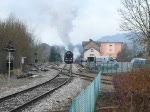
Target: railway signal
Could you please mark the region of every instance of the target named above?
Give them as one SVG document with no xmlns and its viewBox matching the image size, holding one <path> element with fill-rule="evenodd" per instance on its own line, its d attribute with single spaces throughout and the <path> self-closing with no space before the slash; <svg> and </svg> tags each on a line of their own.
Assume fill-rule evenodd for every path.
<svg viewBox="0 0 150 112">
<path fill-rule="evenodd" d="M 5 64 L 8 66 L 8 84 L 9 86 L 10 78 L 10 69 L 14 69 L 12 68 L 13 66 L 13 59 L 15 58 L 12 58 L 11 53 L 12 52 L 14 52 L 16 50 L 13 43 L 10 41 L 9 41 L 5 48 L 6 51 L 8 51 L 8 58 L 7 63 L 9 64 Z"/>
</svg>

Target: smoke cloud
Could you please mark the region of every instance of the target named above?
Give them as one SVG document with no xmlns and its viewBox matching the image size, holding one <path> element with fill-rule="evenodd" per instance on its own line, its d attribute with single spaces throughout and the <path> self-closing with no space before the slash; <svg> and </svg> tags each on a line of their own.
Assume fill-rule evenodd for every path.
<svg viewBox="0 0 150 112">
<path fill-rule="evenodd" d="M 73 46 L 71 42 L 71 40 L 69 36 L 69 34 L 73 29 L 73 20 L 75 19 L 77 11 L 76 2 L 75 4 L 74 0 L 52 0 L 51 3 L 50 5 L 49 3 L 49 10 L 48 14 L 49 13 L 51 25 L 57 30 L 58 34 L 62 41 L 66 46 L 65 45 L 66 50 L 70 50 L 73 51 Z"/>
</svg>

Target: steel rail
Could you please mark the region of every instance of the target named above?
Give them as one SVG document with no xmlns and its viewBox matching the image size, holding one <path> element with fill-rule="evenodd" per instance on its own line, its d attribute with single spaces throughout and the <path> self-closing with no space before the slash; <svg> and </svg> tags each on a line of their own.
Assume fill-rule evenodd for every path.
<svg viewBox="0 0 150 112">
<path fill-rule="evenodd" d="M 31 90 L 36 88 L 44 84 L 48 83 L 54 79 L 59 76 L 59 75 L 62 71 L 63 69 L 64 67 L 65 69 L 66 64 L 62 69 L 61 71 L 60 69 L 60 72 L 55 76 L 51 79 L 45 82 L 41 83 L 37 85 L 26 89 L 13 94 L 0 98 L 0 103 L 3 102 L 3 101 L 15 96 L 24 92 L 31 91 Z"/>
<path fill-rule="evenodd" d="M 11 110 L 10 112 L 18 112 L 22 109 L 23 109 L 29 105 L 34 103 L 35 102 L 36 102 L 43 98 L 52 93 L 56 90 L 63 86 L 64 85 L 71 79 L 72 73 L 72 65 L 70 65 L 70 74 L 69 72 L 70 76 L 66 81 L 65 81 L 58 86 L 57 86 L 53 89 L 35 98 L 29 101 L 24 104 L 20 105 L 22 106 L 16 107 L 16 108 Z M 59 72 L 60 75 L 63 69 Z"/>
<path fill-rule="evenodd" d="M 109 82 L 102 81 L 102 83 L 109 85 L 115 85 L 113 83 Z"/>
<path fill-rule="evenodd" d="M 78 75 L 72 75 L 72 77 L 78 78 L 86 80 L 93 81 L 93 78 L 91 78 L 84 76 L 83 77 Z M 64 73 L 62 74 L 68 76 L 70 76 L 68 74 Z M 72 72 L 72 74 L 73 74 L 73 73 Z"/>
<path fill-rule="evenodd" d="M 81 74 L 82 73 L 76 73 L 72 72 L 72 74 L 73 74 L 84 77 L 90 78 L 94 79 L 94 77 Z M 54 67 L 50 69 L 54 69 L 57 67 Z M 63 69 L 68 71 L 70 70 L 67 69 Z M 55 70 L 58 70 L 62 68 L 58 68 L 58 69 Z M 64 74 L 65 76 L 65 73 Z"/>
<path fill-rule="evenodd" d="M 47 68 L 58 70 L 63 68 L 59 68 L 52 66 L 53 67 L 49 67 Z M 64 68 L 63 70 L 65 70 L 69 71 L 69 70 Z"/>
</svg>

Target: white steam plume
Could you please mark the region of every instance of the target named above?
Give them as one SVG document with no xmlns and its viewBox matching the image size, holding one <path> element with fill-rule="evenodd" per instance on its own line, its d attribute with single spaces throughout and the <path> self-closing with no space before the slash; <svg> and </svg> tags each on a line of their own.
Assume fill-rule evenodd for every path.
<svg viewBox="0 0 150 112">
<path fill-rule="evenodd" d="M 75 4 L 74 0 L 52 0 L 51 3 L 50 5 L 49 3 L 49 12 L 51 25 L 55 28 L 56 28 L 57 31 L 59 36 L 66 46 L 67 50 L 69 50 L 73 51 L 73 48 L 70 37 L 69 38 L 69 34 L 73 29 L 73 20 L 75 19 L 77 10 L 76 3 Z"/>
</svg>

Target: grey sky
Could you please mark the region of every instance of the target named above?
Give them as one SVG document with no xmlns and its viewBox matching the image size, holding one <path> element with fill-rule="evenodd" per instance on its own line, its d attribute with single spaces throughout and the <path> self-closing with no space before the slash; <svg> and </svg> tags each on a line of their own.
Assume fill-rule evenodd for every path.
<svg viewBox="0 0 150 112">
<path fill-rule="evenodd" d="M 122 0 L 0 0 L 0 18 L 3 19 L 7 18 L 10 13 L 13 13 L 16 17 L 25 22 L 34 33 L 36 37 L 37 38 L 50 45 L 55 45 L 53 44 L 61 45 L 69 43 L 70 41 L 74 44 L 81 43 L 84 41 L 91 39 L 96 40 L 103 36 L 109 35 L 113 35 L 117 33 L 119 33 L 119 24 L 120 18 L 118 15 L 117 9 L 121 7 L 121 3 L 119 2 Z"/>
</svg>

